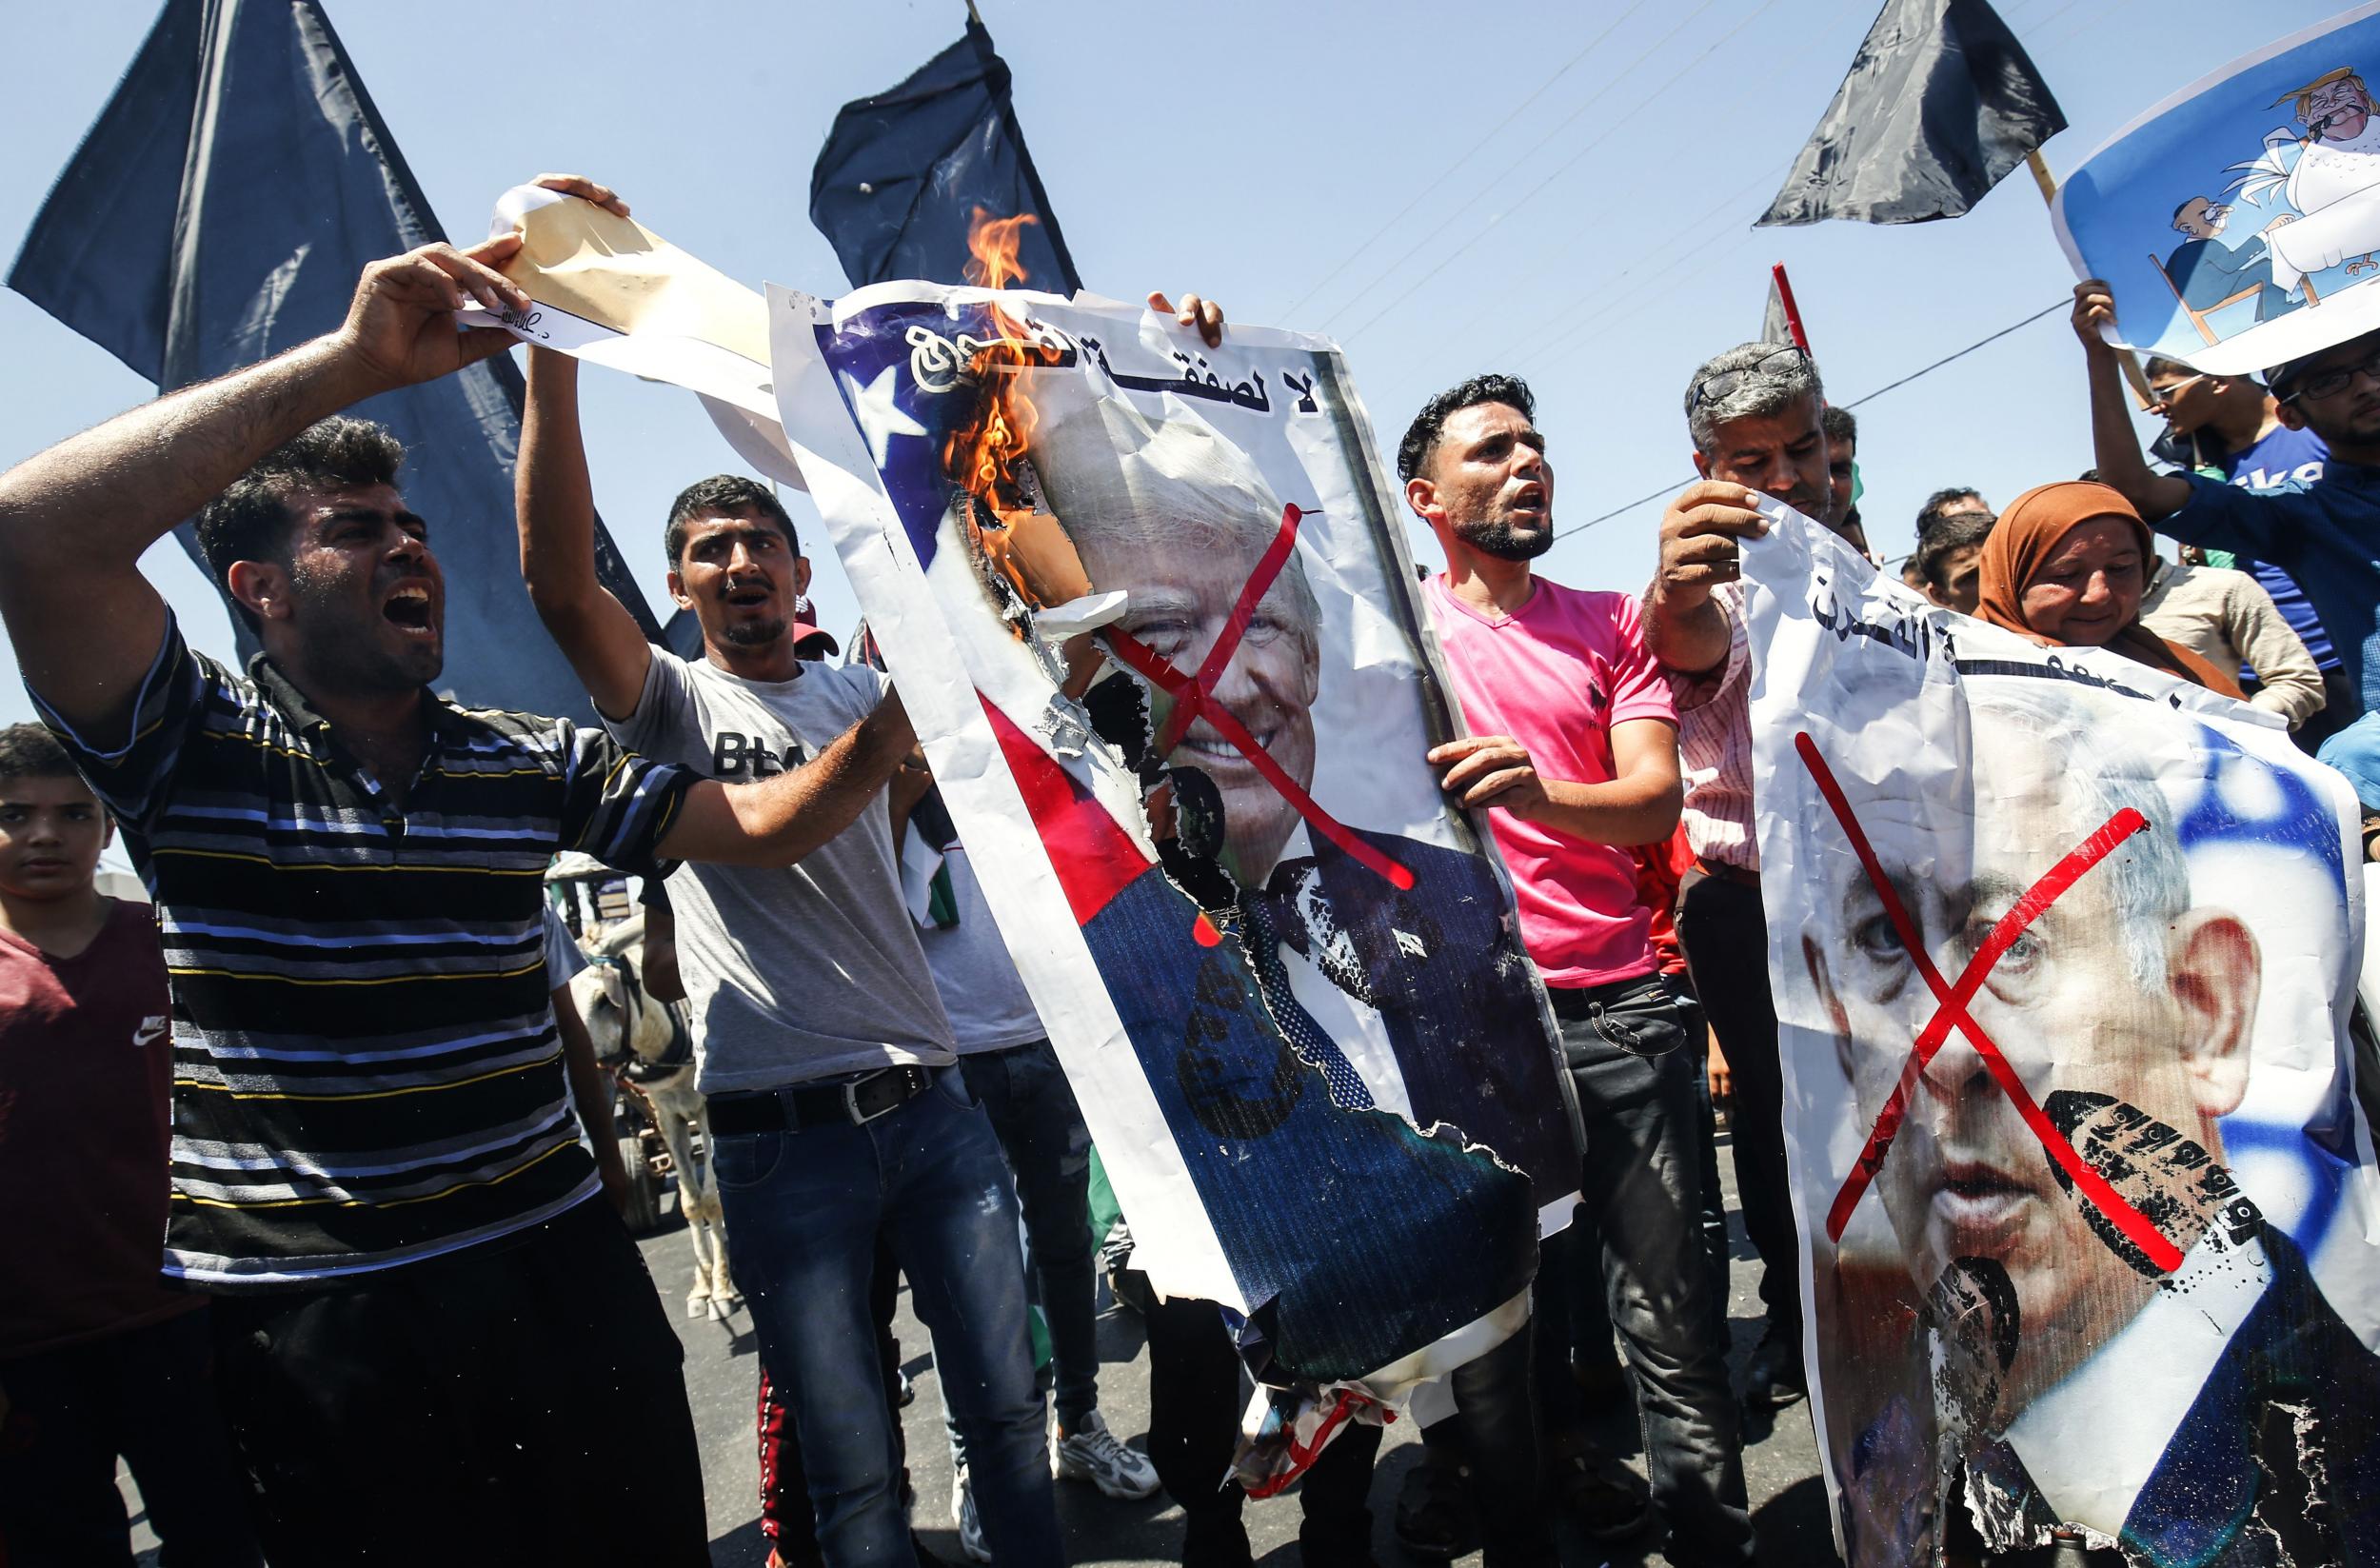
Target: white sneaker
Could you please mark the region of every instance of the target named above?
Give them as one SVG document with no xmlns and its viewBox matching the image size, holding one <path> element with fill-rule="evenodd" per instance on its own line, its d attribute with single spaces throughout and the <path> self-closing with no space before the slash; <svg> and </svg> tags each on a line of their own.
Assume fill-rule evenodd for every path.
<svg viewBox="0 0 2380 1568">
<path fill-rule="evenodd" d="M 991 1563 L 992 1556 L 985 1542 L 968 1471 L 962 1466 L 955 1472 L 951 1506 L 952 1518 L 963 1555 L 975 1563 Z"/>
<path fill-rule="evenodd" d="M 1126 1499 L 1145 1499 L 1158 1491 L 1160 1481 L 1149 1459 L 1115 1438 L 1099 1412 L 1094 1408 L 1073 1433 L 1056 1430 L 1052 1442 L 1052 1473 L 1057 1479 L 1089 1480 L 1108 1497 Z"/>
</svg>

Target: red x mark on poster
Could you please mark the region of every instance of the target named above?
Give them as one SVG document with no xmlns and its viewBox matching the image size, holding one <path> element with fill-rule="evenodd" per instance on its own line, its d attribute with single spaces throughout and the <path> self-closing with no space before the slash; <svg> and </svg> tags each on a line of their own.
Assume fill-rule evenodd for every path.
<svg viewBox="0 0 2380 1568">
<path fill-rule="evenodd" d="M 1905 951 L 1936 999 L 1937 1008 L 1918 1035 L 1892 1095 L 1878 1114 L 1866 1145 L 1829 1209 L 1828 1236 L 1838 1241 L 1854 1210 L 1883 1163 L 1924 1071 L 1954 1029 L 1965 1035 L 1993 1079 L 2048 1153 L 2075 1185 L 2161 1272 L 2172 1273 L 2182 1263 L 2181 1252 L 2078 1154 L 2033 1100 L 2017 1073 L 1967 1009 L 2000 958 L 2053 903 L 2127 839 L 2150 826 L 2146 819 L 2131 807 L 2119 811 L 2027 890 L 1993 927 L 1953 986 L 1945 982 L 1825 760 L 1807 732 L 1795 735 L 1795 749 L 1844 831 Z"/>
<path fill-rule="evenodd" d="M 1414 886 L 1414 874 L 1329 816 L 1213 695 L 1266 591 L 1294 555 L 1300 508 L 1286 505 L 1279 528 L 1237 598 L 1232 613 L 1194 677 L 1181 674 L 1171 663 L 1121 629 L 1110 626 L 1103 634 L 1120 661 L 1167 692 L 1174 705 L 1153 746 L 1155 756 L 1170 755 L 1190 724 L 1202 718 L 1256 768 L 1259 775 L 1295 808 L 1314 831 L 1401 890 Z"/>
</svg>

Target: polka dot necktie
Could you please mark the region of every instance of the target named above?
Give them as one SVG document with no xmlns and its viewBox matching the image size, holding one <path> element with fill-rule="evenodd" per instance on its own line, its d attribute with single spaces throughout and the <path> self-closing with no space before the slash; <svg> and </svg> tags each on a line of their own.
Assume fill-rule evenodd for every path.
<svg viewBox="0 0 2380 1568">
<path fill-rule="evenodd" d="M 1246 894 L 1240 903 L 1247 924 L 1246 945 L 1266 1002 L 1280 1031 L 1303 1061 L 1321 1069 L 1334 1102 L 1351 1110 L 1375 1106 L 1373 1095 L 1342 1051 L 1297 1000 L 1279 952 L 1280 941 L 1275 914 L 1298 920 L 1292 900 L 1270 894 Z"/>
</svg>

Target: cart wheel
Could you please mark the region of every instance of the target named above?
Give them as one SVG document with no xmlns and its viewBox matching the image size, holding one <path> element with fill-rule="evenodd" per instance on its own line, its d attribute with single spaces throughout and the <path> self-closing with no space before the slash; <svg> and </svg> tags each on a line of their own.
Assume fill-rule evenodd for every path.
<svg viewBox="0 0 2380 1568">
<path fill-rule="evenodd" d="M 645 1159 L 639 1139 L 632 1135 L 618 1139 L 619 1152 L 628 1177 L 628 1198 L 625 1223 L 632 1235 L 641 1237 L 656 1231 L 660 1225 L 661 1198 L 658 1181 Z"/>
</svg>

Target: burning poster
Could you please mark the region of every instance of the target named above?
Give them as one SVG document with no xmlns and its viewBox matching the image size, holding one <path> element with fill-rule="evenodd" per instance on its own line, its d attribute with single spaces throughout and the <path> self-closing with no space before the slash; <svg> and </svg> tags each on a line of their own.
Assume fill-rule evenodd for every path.
<svg viewBox="0 0 2380 1568">
<path fill-rule="evenodd" d="M 830 303 L 774 289 L 768 305 L 782 421 L 924 744 L 956 826 L 1075 1088 L 1154 1284 L 1240 1313 L 1251 1363 L 1278 1383 L 1360 1383 L 1386 1397 L 1490 1347 L 1523 1322 L 1540 1225 L 1565 1222 L 1578 1178 L 1573 1118 L 1541 989 L 1519 944 L 1503 869 L 1475 822 L 1446 806 L 1422 755 L 1457 726 L 1360 407 L 1335 350 L 1318 339 L 1234 326 L 1218 350 L 1139 308 L 1008 291 L 891 283 Z"/>
<path fill-rule="evenodd" d="M 2045 1544 L 2057 1526 L 2077 1527 L 2139 1565 L 2380 1562 L 2380 1257 L 2371 1141 L 2352 1096 L 2344 1029 L 2365 924 L 2352 800 L 2343 783 L 2246 708 L 2099 649 L 2051 649 L 1920 603 L 1807 521 L 1777 506 L 1778 528 L 1748 548 L 1759 840 L 1788 1091 L 1787 1135 L 1805 1254 L 1814 1406 L 1840 1542 L 1854 1568 L 1940 1561 L 1947 1544 L 1979 1536 L 1991 1552 Z"/>
<path fill-rule="evenodd" d="M 2053 201 L 2053 225 L 2079 276 L 2104 278 L 2114 291 L 2123 345 L 2174 358 L 2212 374 L 2253 373 L 2380 327 L 2380 106 L 2369 84 L 2380 64 L 2380 5 L 2367 4 L 2244 56 L 2159 104 L 2118 132 L 2071 174 Z"/>
</svg>

